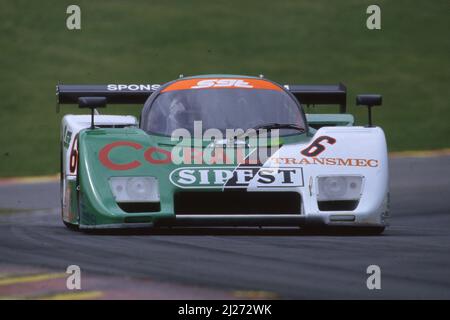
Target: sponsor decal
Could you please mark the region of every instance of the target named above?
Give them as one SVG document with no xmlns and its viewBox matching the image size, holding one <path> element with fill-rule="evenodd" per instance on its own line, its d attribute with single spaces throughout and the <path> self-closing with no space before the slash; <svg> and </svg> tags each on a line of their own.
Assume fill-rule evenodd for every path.
<svg viewBox="0 0 450 320">
<path fill-rule="evenodd" d="M 69 148 L 71 139 L 72 137 L 72 131 L 66 129 L 68 128 L 66 126 L 64 129 L 63 137 L 64 135 L 63 141 L 63 145 L 65 149 Z"/>
<path fill-rule="evenodd" d="M 139 150 L 143 148 L 140 144 L 129 141 L 118 141 L 107 145 L 100 150 L 99 155 L 99 159 L 102 164 L 106 167 L 112 170 L 128 170 L 136 168 L 142 164 L 136 160 L 131 161 L 127 163 L 116 163 L 110 160 L 109 154 L 114 148 L 119 147 L 127 147 Z"/>
<path fill-rule="evenodd" d="M 217 188 L 221 189 L 232 188 L 245 188 L 249 187 L 262 188 L 303 187 L 303 173 L 301 167 L 285 167 L 279 166 L 271 167 L 249 166 L 240 166 L 235 168 L 231 167 L 183 167 L 173 170 L 170 174 L 169 178 L 172 184 L 178 187 L 187 189 L 198 188 Z"/>
<path fill-rule="evenodd" d="M 108 84 L 107 86 L 107 90 L 110 91 L 151 91 L 149 92 L 155 91 L 160 88 L 160 84 Z"/>
<path fill-rule="evenodd" d="M 301 151 L 301 154 L 308 157 L 315 157 L 322 153 L 327 148 L 321 143 L 325 142 L 331 145 L 335 144 L 336 143 L 336 139 L 332 137 L 326 136 L 321 136 L 317 138 L 309 145 L 309 146 Z"/>
<path fill-rule="evenodd" d="M 244 169 L 250 166 L 259 166 L 267 160 L 268 155 L 261 157 L 257 153 L 238 148 L 227 148 L 220 147 L 205 151 L 200 148 L 184 147 L 178 149 L 176 155 L 171 151 L 156 147 L 148 147 L 146 150 L 141 144 L 130 141 L 115 141 L 104 146 L 99 152 L 99 159 L 103 166 L 111 170 L 131 170 L 139 167 L 147 162 L 152 165 L 159 164 L 182 164 L 186 165 L 193 164 L 215 165 L 228 164 L 240 164 L 238 168 L 243 167 Z M 367 167 L 374 168 L 380 166 L 379 159 L 361 158 L 319 157 L 313 157 L 272 157 L 268 160 L 273 164 L 278 166 L 286 165 L 290 168 L 295 165 L 299 166 L 312 165 L 337 166 L 356 167 Z M 111 152 L 118 148 L 123 150 L 119 151 L 133 155 L 128 162 L 117 162 L 110 157 Z M 72 146 L 72 150 L 70 158 L 70 169 L 72 173 L 76 172 L 76 168 L 78 155 L 77 136 Z M 257 150 L 268 151 L 263 146 Z M 178 161 L 173 161 L 175 156 Z M 253 153 L 257 157 L 251 157 Z"/>
<path fill-rule="evenodd" d="M 134 169 L 142 165 L 141 161 L 136 160 L 132 160 L 126 163 L 117 163 L 111 160 L 109 155 L 112 150 L 119 147 L 123 147 L 130 148 L 136 150 L 142 150 L 143 146 L 138 143 L 130 141 L 117 141 L 106 145 L 100 150 L 99 155 L 99 159 L 102 164 L 106 167 L 111 170 L 129 170 Z M 150 147 L 144 151 L 144 157 L 146 161 L 152 164 L 164 164 L 171 163 L 171 154 L 169 151 L 159 148 L 154 147 Z M 125 152 L 129 152 L 129 150 L 124 150 Z"/>
<path fill-rule="evenodd" d="M 75 174 L 77 173 L 78 159 L 78 135 L 76 135 L 74 139 L 69 159 L 69 170 L 71 174 Z"/>
<path fill-rule="evenodd" d="M 165 92 L 177 90 L 200 89 L 209 89 L 207 88 L 222 89 L 224 88 L 229 89 L 260 89 L 282 91 L 284 90 L 282 88 L 266 80 L 261 79 L 243 78 L 197 78 L 191 79 L 179 80 L 168 86 L 161 91 Z"/>
<path fill-rule="evenodd" d="M 379 167 L 379 160 L 375 159 L 353 158 L 342 158 L 336 157 L 332 158 L 322 157 L 298 158 L 281 158 L 272 158 L 269 160 L 276 164 L 285 165 L 315 165 L 336 166 L 359 167 Z"/>
<path fill-rule="evenodd" d="M 264 147 L 258 148 L 258 152 L 252 152 L 257 149 L 229 147 L 228 148 L 220 146 L 212 148 L 198 148 L 186 147 L 174 148 L 170 151 L 156 147 L 150 147 L 144 150 L 144 146 L 136 142 L 123 140 L 125 141 L 116 141 L 108 144 L 101 148 L 99 152 L 99 160 L 103 166 L 113 171 L 131 170 L 139 167 L 144 164 L 138 159 L 142 159 L 142 155 L 147 162 L 153 165 L 158 164 L 174 164 L 178 165 L 182 164 L 186 165 L 193 164 L 218 165 L 225 164 L 237 164 L 242 163 L 248 165 L 256 165 L 265 161 L 271 154 L 270 148 Z M 131 154 L 129 161 L 124 163 L 115 161 L 110 155 L 116 148 L 125 154 Z"/>
<path fill-rule="evenodd" d="M 240 79 L 208 79 L 204 80 L 198 81 L 196 85 L 191 87 L 192 89 L 213 88 L 220 88 L 224 87 L 227 88 L 231 87 L 242 88 L 254 88 L 254 86 L 247 81 Z"/>
</svg>

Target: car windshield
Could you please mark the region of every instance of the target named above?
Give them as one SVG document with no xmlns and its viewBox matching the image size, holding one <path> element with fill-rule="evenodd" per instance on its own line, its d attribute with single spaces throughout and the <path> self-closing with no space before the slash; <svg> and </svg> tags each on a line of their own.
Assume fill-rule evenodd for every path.
<svg viewBox="0 0 450 320">
<path fill-rule="evenodd" d="M 166 136 L 170 136 L 175 129 L 186 128 L 192 136 L 194 132 L 194 121 L 201 121 L 202 131 L 213 128 L 221 130 L 224 135 L 227 129 L 241 129 L 245 131 L 258 126 L 275 123 L 284 124 L 292 124 L 305 128 L 301 109 L 294 99 L 288 94 L 281 90 L 248 89 L 236 88 L 211 88 L 200 90 L 196 89 L 164 91 L 155 98 L 147 112 L 143 113 L 143 129 L 147 132 Z M 300 134 L 299 130 L 291 129 L 280 129 L 280 135 Z"/>
</svg>

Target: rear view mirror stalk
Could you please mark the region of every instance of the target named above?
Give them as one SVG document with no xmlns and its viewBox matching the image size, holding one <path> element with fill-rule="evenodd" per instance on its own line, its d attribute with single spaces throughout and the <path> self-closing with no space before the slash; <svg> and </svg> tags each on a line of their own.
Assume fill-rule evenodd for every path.
<svg viewBox="0 0 450 320">
<path fill-rule="evenodd" d="M 371 110 L 373 106 L 378 106 L 382 104 L 382 96 L 378 94 L 361 94 L 356 96 L 356 105 L 360 105 L 367 106 L 368 110 L 368 127 L 373 127 L 372 116 L 372 110 Z"/>
<path fill-rule="evenodd" d="M 106 97 L 79 97 L 78 99 L 78 103 L 80 108 L 90 108 L 91 110 L 91 125 L 90 129 L 95 129 L 94 118 L 94 116 L 96 108 L 102 108 L 106 107 L 106 103 L 107 101 Z"/>
</svg>

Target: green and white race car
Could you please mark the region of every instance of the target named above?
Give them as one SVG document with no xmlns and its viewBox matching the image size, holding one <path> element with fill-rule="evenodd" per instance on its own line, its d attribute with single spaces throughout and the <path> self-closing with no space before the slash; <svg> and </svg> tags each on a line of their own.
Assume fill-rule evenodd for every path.
<svg viewBox="0 0 450 320">
<path fill-rule="evenodd" d="M 76 104 L 91 111 L 86 115 L 65 115 L 62 120 L 61 141 L 61 190 L 62 218 L 66 226 L 77 229 L 98 229 L 171 226 L 288 226 L 310 228 L 348 228 L 372 234 L 382 232 L 387 224 L 388 212 L 388 162 L 386 142 L 382 129 L 371 125 L 370 107 L 381 104 L 381 95 L 358 95 L 357 104 L 369 106 L 369 126 L 354 126 L 354 117 L 346 113 L 347 93 L 344 85 L 280 85 L 264 78 L 230 75 L 208 75 L 182 78 L 163 84 L 57 85 L 58 104 Z M 133 116 L 100 115 L 97 110 L 107 104 L 143 104 L 140 120 Z M 340 114 L 305 114 L 304 105 L 339 104 Z"/>
</svg>

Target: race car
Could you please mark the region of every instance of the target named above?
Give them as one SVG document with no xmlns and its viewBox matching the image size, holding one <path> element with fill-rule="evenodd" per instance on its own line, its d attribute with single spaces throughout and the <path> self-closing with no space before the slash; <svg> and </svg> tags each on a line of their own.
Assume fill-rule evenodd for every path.
<svg viewBox="0 0 450 320">
<path fill-rule="evenodd" d="M 354 126 L 354 117 L 346 112 L 347 94 L 345 85 L 281 85 L 262 77 L 231 75 L 204 75 L 179 78 L 162 85 L 152 84 L 57 85 L 57 104 L 77 104 L 91 112 L 85 115 L 65 115 L 62 120 L 61 137 L 61 197 L 62 219 L 67 228 L 84 230 L 125 228 L 190 227 L 263 227 L 267 226 L 322 230 L 329 228 L 373 234 L 381 234 L 389 223 L 388 161 L 386 141 L 382 128 L 372 125 L 371 107 L 381 104 L 381 95 L 357 95 L 357 104 L 368 106 L 370 123 L 365 126 Z M 143 105 L 139 119 L 130 115 L 100 115 L 98 110 L 108 104 Z M 339 105 L 339 114 L 306 113 L 310 106 Z"/>
</svg>

